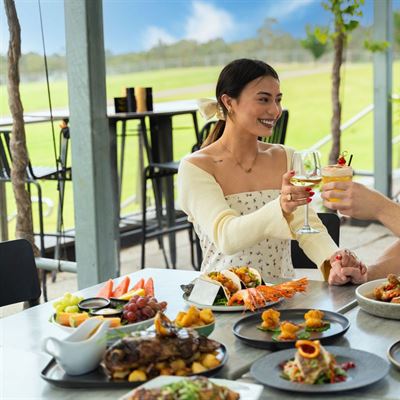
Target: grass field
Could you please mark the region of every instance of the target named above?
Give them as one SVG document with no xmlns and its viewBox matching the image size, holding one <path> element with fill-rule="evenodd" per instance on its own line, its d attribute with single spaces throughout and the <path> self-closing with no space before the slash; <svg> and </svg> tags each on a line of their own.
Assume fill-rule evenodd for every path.
<svg viewBox="0 0 400 400">
<path fill-rule="evenodd" d="M 283 95 L 283 105 L 290 113 L 286 144 L 299 149 L 309 147 L 330 132 L 331 105 L 330 94 L 330 66 L 298 65 L 291 64 L 275 66 L 281 76 L 281 84 Z M 126 87 L 135 86 L 152 86 L 156 102 L 214 96 L 214 86 L 221 67 L 204 67 L 145 72 L 107 77 L 107 97 L 111 103 L 113 97 L 120 96 Z M 343 111 L 342 124 L 373 102 L 373 73 L 371 64 L 353 64 L 344 66 L 343 73 L 342 107 Z M 354 154 L 353 165 L 355 169 L 373 170 L 373 115 L 370 114 L 343 133 L 342 148 Z M 52 150 L 51 128 L 49 124 L 26 125 L 28 148 L 33 165 L 54 165 L 54 156 Z M 135 194 L 137 181 L 138 157 L 137 137 L 128 137 L 124 175 L 122 201 Z M 44 82 L 21 84 L 21 96 L 26 113 L 48 109 L 46 90 Z M 179 116 L 174 118 L 174 153 L 177 160 L 189 151 L 194 140 L 190 117 Z M 51 82 L 53 108 L 62 108 L 68 106 L 67 85 L 65 81 Z M 43 195 L 54 202 L 55 207 L 53 211 L 46 219 L 46 231 L 54 231 L 56 218 L 56 183 L 47 181 L 43 186 Z M 68 184 L 66 193 L 65 226 L 70 227 L 74 226 L 72 185 Z M 0 85 L 0 97 L 1 115 L 8 115 L 6 87 Z M 400 62 L 396 62 L 393 67 L 394 91 L 400 93 Z M 11 187 L 7 184 L 8 213 L 12 214 L 15 210 Z M 320 149 L 325 163 L 330 148 L 329 144 Z M 399 134 L 400 116 L 397 110 L 394 136 Z M 394 165 L 400 165 L 398 145 L 394 154 Z M 133 203 L 122 212 L 130 212 L 138 208 Z M 10 235 L 13 235 L 14 225 L 10 222 Z M 133 121 L 129 127 L 135 127 Z"/>
</svg>

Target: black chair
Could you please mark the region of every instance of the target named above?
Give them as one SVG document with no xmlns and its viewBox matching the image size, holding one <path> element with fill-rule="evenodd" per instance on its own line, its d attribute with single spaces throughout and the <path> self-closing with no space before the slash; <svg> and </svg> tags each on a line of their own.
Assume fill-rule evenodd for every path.
<svg viewBox="0 0 400 400">
<path fill-rule="evenodd" d="M 333 213 L 318 213 L 318 216 L 327 229 L 334 242 L 339 246 L 340 226 L 340 219 L 337 214 Z M 294 268 L 305 268 L 309 269 L 316 268 L 318 267 L 307 257 L 303 251 L 299 246 L 297 240 L 291 240 L 291 253 L 292 263 Z"/>
<path fill-rule="evenodd" d="M 155 162 L 154 158 L 158 158 L 157 149 L 154 149 L 148 134 L 144 120 L 141 120 L 140 130 L 143 144 L 148 161 L 148 165 L 144 168 L 142 178 L 142 223 L 141 246 L 141 269 L 145 268 L 145 253 L 147 240 L 157 238 L 167 269 L 172 263 L 172 268 L 176 268 L 176 250 L 174 244 L 170 249 L 170 262 L 165 250 L 163 236 L 174 234 L 179 231 L 186 230 L 188 231 L 190 246 L 192 267 L 197 271 L 200 266 L 196 264 L 194 253 L 195 244 L 194 235 L 192 224 L 188 222 L 186 214 L 176 210 L 174 205 L 173 180 L 174 176 L 178 173 L 179 165 L 179 161 L 159 162 Z M 147 181 L 151 181 L 154 196 L 155 206 L 155 219 L 151 222 L 147 217 L 148 212 L 147 205 Z M 196 142 L 198 142 L 201 132 L 196 133 Z M 194 119 L 195 128 L 198 121 Z M 156 127 L 152 129 L 159 129 L 158 125 Z"/>
<path fill-rule="evenodd" d="M 39 300 L 41 293 L 39 280 L 33 252 L 31 244 L 27 240 L 21 239 L 10 241 L 0 243 L 0 307 L 24 301 L 28 302 L 30 307 L 39 304 Z"/>
<path fill-rule="evenodd" d="M 194 146 L 193 144 L 192 151 L 192 152 L 196 151 L 200 149 L 202 144 L 208 136 L 215 125 L 218 121 L 216 120 L 213 120 L 206 122 L 202 128 L 199 133 L 198 140 Z"/>
<path fill-rule="evenodd" d="M 68 121 L 64 119 L 64 124 L 61 128 L 59 138 L 59 154 L 56 155 L 57 163 L 57 167 L 33 167 L 29 160 L 26 172 L 26 180 L 29 192 L 31 183 L 36 187 L 38 196 L 39 232 L 41 257 L 43 257 L 45 254 L 43 211 L 42 190 L 39 181 L 44 180 L 50 180 L 57 181 L 59 194 L 57 221 L 57 230 L 56 234 L 57 242 L 55 250 L 56 259 L 59 255 L 59 239 L 61 235 L 63 222 L 62 218 L 64 201 L 65 185 L 65 181 L 71 181 L 72 178 L 71 167 L 66 167 L 67 163 L 68 148 L 70 135 L 68 125 Z M 4 130 L 0 132 L 0 181 L 7 182 L 11 182 L 11 176 L 12 158 L 10 148 L 10 139 L 11 131 Z"/>
</svg>

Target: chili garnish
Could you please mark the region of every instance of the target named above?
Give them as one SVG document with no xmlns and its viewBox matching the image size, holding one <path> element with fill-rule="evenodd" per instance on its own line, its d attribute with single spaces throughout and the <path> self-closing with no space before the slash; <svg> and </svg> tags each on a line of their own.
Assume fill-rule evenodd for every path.
<svg viewBox="0 0 400 400">
<path fill-rule="evenodd" d="M 320 353 L 320 343 L 318 340 L 314 341 L 306 340 L 298 340 L 295 345 L 299 352 L 299 353 L 302 357 L 310 359 L 318 357 Z"/>
</svg>

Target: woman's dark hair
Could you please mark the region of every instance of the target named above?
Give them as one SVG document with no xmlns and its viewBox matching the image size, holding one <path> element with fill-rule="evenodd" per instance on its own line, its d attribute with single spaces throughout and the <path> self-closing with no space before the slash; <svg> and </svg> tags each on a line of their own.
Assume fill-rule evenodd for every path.
<svg viewBox="0 0 400 400">
<path fill-rule="evenodd" d="M 218 106 L 221 107 L 226 119 L 228 112 L 221 99 L 223 94 L 227 94 L 229 97 L 237 99 L 246 85 L 255 79 L 265 76 L 271 76 L 279 81 L 279 77 L 276 71 L 269 65 L 263 61 L 243 58 L 241 59 L 234 60 L 224 67 L 219 76 L 216 88 L 216 98 L 218 102 Z M 219 120 L 212 131 L 203 143 L 201 147 L 205 147 L 216 141 L 221 137 L 225 127 L 225 120 Z"/>
</svg>

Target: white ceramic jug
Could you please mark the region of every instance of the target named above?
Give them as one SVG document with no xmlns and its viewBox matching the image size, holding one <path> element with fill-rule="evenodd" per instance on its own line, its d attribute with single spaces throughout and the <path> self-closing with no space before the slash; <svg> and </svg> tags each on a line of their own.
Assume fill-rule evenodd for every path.
<svg viewBox="0 0 400 400">
<path fill-rule="evenodd" d="M 106 335 L 109 325 L 109 321 L 92 318 L 85 321 L 69 336 L 62 340 L 52 337 L 45 338 L 42 344 L 42 350 L 53 356 L 66 373 L 70 375 L 82 375 L 95 369 L 99 364 L 106 349 L 107 344 Z M 96 332 L 90 336 L 90 334 L 97 328 Z"/>
</svg>

